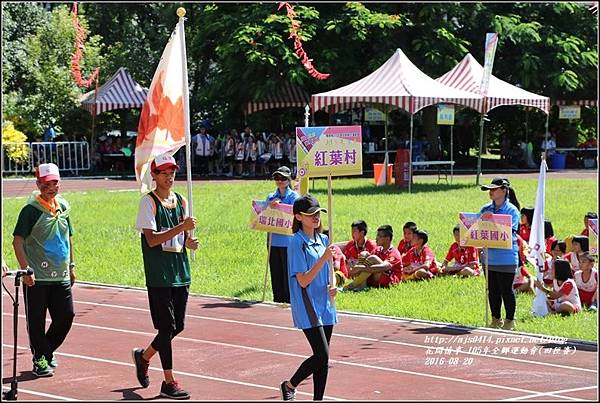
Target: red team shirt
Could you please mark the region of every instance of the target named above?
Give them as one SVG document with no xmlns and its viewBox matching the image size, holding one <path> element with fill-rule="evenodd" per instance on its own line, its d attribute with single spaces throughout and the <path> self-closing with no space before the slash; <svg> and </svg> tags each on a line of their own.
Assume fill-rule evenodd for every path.
<svg viewBox="0 0 600 403">
<path fill-rule="evenodd" d="M 460 247 L 459 242 L 454 242 L 450 247 L 445 259 L 447 262 L 451 262 L 453 259 L 456 263 L 463 264 L 476 263 L 474 270 L 476 275 L 479 275 L 479 262 L 477 248 L 469 246 L 465 247 Z"/>
<path fill-rule="evenodd" d="M 397 248 L 402 257 L 404 255 L 413 247 L 409 241 L 403 239 L 399 241 L 398 248 Z"/>
<path fill-rule="evenodd" d="M 530 238 L 531 227 L 523 225 L 520 225 L 519 228 L 519 234 L 523 240 L 527 241 L 528 242 Z"/>
<path fill-rule="evenodd" d="M 424 245 L 422 249 L 420 255 L 417 251 L 416 247 L 412 247 L 402 258 L 402 263 L 404 266 L 408 266 L 412 264 L 412 263 L 427 264 L 428 268 L 428 271 L 435 275 L 438 271 L 437 262 L 436 264 L 435 256 L 433 252 L 428 245 Z"/>
<path fill-rule="evenodd" d="M 358 261 L 359 253 L 366 250 L 370 254 L 374 254 L 378 248 L 375 242 L 371 240 L 366 239 L 364 244 L 362 248 L 358 247 L 354 240 L 349 241 L 344 247 L 344 254 L 348 262 Z"/>
<path fill-rule="evenodd" d="M 373 276 L 369 277 L 366 283 L 370 286 L 386 287 L 392 284 L 397 284 L 401 281 L 402 265 L 402 258 L 397 248 L 390 246 L 387 250 L 383 250 L 383 247 L 379 247 L 375 253 L 381 260 L 390 262 L 391 266 L 390 270 L 381 274 L 377 282 L 372 280 Z"/>
</svg>

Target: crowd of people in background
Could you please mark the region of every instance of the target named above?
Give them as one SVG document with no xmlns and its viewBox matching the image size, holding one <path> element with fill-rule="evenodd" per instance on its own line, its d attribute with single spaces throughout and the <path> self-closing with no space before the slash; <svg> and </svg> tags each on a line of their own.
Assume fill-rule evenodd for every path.
<svg viewBox="0 0 600 403">
<path fill-rule="evenodd" d="M 249 126 L 239 133 L 235 128 L 215 135 L 211 134 L 207 124 L 202 124 L 191 138 L 192 173 L 204 176 L 249 177 L 268 177 L 270 173 L 282 166 L 290 167 L 294 176 L 296 169 L 296 144 L 295 133 L 282 131 L 278 133 L 253 133 Z M 185 155 L 181 150 L 176 157 L 180 165 L 185 166 Z"/>
</svg>

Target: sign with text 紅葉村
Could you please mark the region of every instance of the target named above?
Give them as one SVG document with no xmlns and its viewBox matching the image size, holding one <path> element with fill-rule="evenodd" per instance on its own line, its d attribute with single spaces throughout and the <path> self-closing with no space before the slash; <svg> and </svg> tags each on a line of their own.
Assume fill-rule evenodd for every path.
<svg viewBox="0 0 600 403">
<path fill-rule="evenodd" d="M 297 160 L 298 174 L 299 178 L 308 177 L 318 177 L 352 175 L 362 175 L 362 137 L 361 126 L 331 126 L 329 127 L 296 127 Z"/>
<path fill-rule="evenodd" d="M 589 253 L 594 255 L 598 255 L 598 219 L 588 219 L 588 226 L 589 234 L 588 232 L 589 242 Z"/>
<path fill-rule="evenodd" d="M 292 235 L 293 211 L 293 206 L 289 204 L 284 204 L 280 203 L 273 207 L 269 207 L 269 203 L 265 201 L 252 200 L 252 209 L 249 228 L 255 230 L 280 234 L 287 235 Z"/>
<path fill-rule="evenodd" d="M 463 212 L 459 214 L 459 223 L 460 227 L 459 236 L 460 240 L 459 242 L 460 246 L 465 246 L 484 247 L 500 249 L 512 249 L 512 216 L 503 214 L 492 214 L 490 218 L 482 220 L 480 214 L 476 213 L 465 213 Z"/>
</svg>

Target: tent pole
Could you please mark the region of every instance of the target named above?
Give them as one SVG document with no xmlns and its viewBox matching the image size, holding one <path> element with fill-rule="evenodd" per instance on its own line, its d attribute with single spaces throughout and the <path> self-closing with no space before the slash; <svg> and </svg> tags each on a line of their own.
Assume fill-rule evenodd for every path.
<svg viewBox="0 0 600 403">
<path fill-rule="evenodd" d="M 410 123 L 410 132 L 409 153 L 409 181 L 408 185 L 409 189 L 409 193 L 411 193 L 412 183 L 413 170 L 412 165 L 412 161 L 413 139 L 413 122 L 414 116 L 411 112 Z"/>
<path fill-rule="evenodd" d="M 388 120 L 389 108 L 387 104 L 385 106 L 385 114 L 384 135 L 385 153 L 384 158 L 383 177 L 383 181 L 384 185 L 387 185 L 388 181 L 387 175 L 388 169 L 389 158 L 388 157 Z"/>
<path fill-rule="evenodd" d="M 453 129 L 454 125 L 453 123 L 450 127 L 450 152 L 451 166 L 450 164 L 451 180 L 450 182 L 452 185 L 453 181 L 453 169 L 454 163 L 453 165 L 454 160 L 453 153 Z"/>
<path fill-rule="evenodd" d="M 95 166 L 95 156 L 96 152 L 95 141 L 95 120 L 97 112 L 97 99 L 98 87 L 100 72 L 98 69 L 98 74 L 96 77 L 95 83 L 94 102 L 92 110 L 92 129 L 90 147 L 91 148 L 90 153 L 90 166 L 92 166 L 92 161 L 94 161 L 94 168 Z"/>
<path fill-rule="evenodd" d="M 545 160 L 546 160 L 547 154 L 546 156 L 547 152 L 549 133 L 549 111 L 546 115 L 545 130 L 545 149 L 543 153 L 542 154 L 542 159 Z"/>
<path fill-rule="evenodd" d="M 477 172 L 476 181 L 476 185 L 480 185 L 480 177 L 482 169 L 481 162 L 481 156 L 483 144 L 484 125 L 485 119 L 485 114 L 483 113 L 481 114 L 480 125 L 479 150 L 478 151 Z"/>
<path fill-rule="evenodd" d="M 526 116 L 525 117 L 525 142 L 528 143 L 528 121 L 529 111 L 528 107 L 525 107 Z"/>
</svg>

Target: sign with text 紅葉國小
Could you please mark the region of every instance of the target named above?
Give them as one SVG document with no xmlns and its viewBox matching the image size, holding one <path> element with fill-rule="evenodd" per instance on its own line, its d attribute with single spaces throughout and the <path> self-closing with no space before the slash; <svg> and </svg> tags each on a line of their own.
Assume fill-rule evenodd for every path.
<svg viewBox="0 0 600 403">
<path fill-rule="evenodd" d="M 265 201 L 252 200 L 252 209 L 249 228 L 255 230 L 280 234 L 287 235 L 292 235 L 293 211 L 293 206 L 289 204 L 284 204 L 280 203 L 273 207 L 269 207 L 269 203 Z"/>
<path fill-rule="evenodd" d="M 512 216 L 503 214 L 492 214 L 490 218 L 482 220 L 480 214 L 476 213 L 468 213 L 460 212 L 459 216 L 460 232 L 459 230 L 460 246 L 465 246 L 484 247 L 500 249 L 512 249 Z"/>
<path fill-rule="evenodd" d="M 455 114 L 454 105 L 450 104 L 437 104 L 437 125 L 454 125 L 454 116 Z"/>
<path fill-rule="evenodd" d="M 588 219 L 588 225 L 589 249 L 589 253 L 593 255 L 598 255 L 598 219 Z"/>
<path fill-rule="evenodd" d="M 579 106 L 565 106 L 561 105 L 560 107 L 559 105 L 559 119 L 580 119 L 581 113 L 581 107 Z"/>
<path fill-rule="evenodd" d="M 318 177 L 352 175 L 362 175 L 362 137 L 361 126 L 332 126 L 328 127 L 296 127 L 297 161 L 298 177 Z"/>
</svg>

